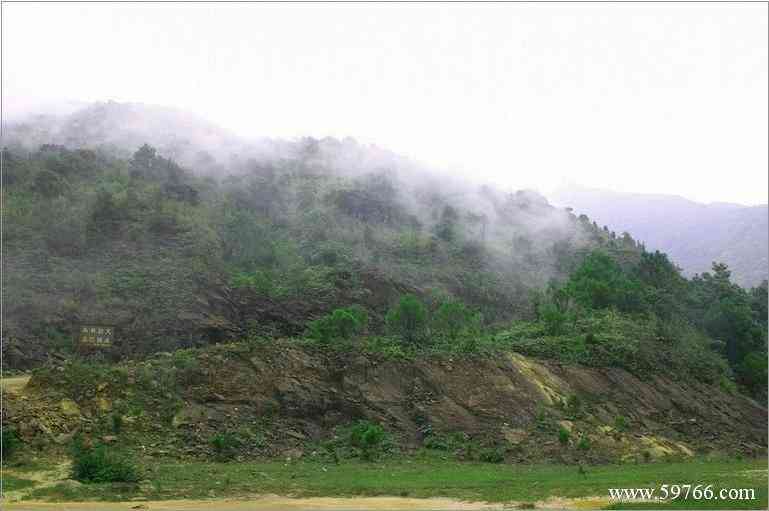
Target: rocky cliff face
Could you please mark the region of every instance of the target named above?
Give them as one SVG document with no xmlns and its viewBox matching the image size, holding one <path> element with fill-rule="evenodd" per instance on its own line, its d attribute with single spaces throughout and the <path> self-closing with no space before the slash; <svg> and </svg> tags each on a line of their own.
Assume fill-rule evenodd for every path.
<svg viewBox="0 0 769 511">
<path fill-rule="evenodd" d="M 363 418 L 383 424 L 403 451 L 418 448 L 430 437 L 455 433 L 470 441 L 499 450 L 509 462 L 549 459 L 567 462 L 639 459 L 721 451 L 757 455 L 766 452 L 767 409 L 744 396 L 728 394 L 716 387 L 654 376 L 643 381 L 620 369 L 600 369 L 568 366 L 531 359 L 512 353 L 495 357 L 445 358 L 415 361 L 394 361 L 368 355 L 330 354 L 300 347 L 222 345 L 207 350 L 166 354 L 150 361 L 86 375 L 73 366 L 37 372 L 22 396 L 10 395 L 6 402 L 9 423 L 15 425 L 25 441 L 41 446 L 65 441 L 78 431 L 97 438 L 106 416 L 121 414 L 125 428 L 149 455 L 191 457 L 211 455 L 210 438 L 218 432 L 258 429 L 261 440 L 242 446 L 238 456 L 310 455 L 319 443 L 333 437 L 337 428 Z M 558 430 L 570 430 L 568 442 L 559 441 Z M 590 448 L 577 448 L 582 437 Z"/>
</svg>

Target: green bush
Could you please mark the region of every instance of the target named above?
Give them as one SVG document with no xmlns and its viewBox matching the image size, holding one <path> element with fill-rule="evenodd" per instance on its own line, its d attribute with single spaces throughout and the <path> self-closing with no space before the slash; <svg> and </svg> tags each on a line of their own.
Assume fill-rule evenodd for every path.
<svg viewBox="0 0 769 511">
<path fill-rule="evenodd" d="M 398 335 L 404 341 L 410 343 L 415 343 L 424 340 L 427 334 L 427 312 L 425 307 L 419 299 L 413 295 L 409 294 L 401 297 L 397 305 L 390 309 L 386 317 L 386 321 L 388 328 L 393 335 Z"/>
<path fill-rule="evenodd" d="M 560 311 L 556 305 L 552 303 L 544 303 L 539 306 L 538 312 L 540 319 L 545 324 L 545 330 L 548 335 L 559 335 L 563 333 L 567 318 L 566 314 Z"/>
<path fill-rule="evenodd" d="M 620 415 L 615 418 L 614 425 L 615 430 L 619 431 L 620 432 L 626 431 L 628 428 L 628 422 L 627 418 L 621 415 Z"/>
<path fill-rule="evenodd" d="M 365 329 L 368 322 L 368 315 L 365 309 L 359 305 L 355 305 L 350 307 L 337 309 L 328 315 L 317 320 L 311 322 L 309 326 L 309 336 L 323 343 L 328 343 L 335 340 L 346 340 L 362 333 Z"/>
<path fill-rule="evenodd" d="M 473 311 L 467 307 L 462 302 L 456 301 L 448 301 L 441 304 L 435 313 L 433 320 L 433 331 L 438 334 L 444 336 L 452 341 L 456 341 L 460 336 L 469 337 L 474 337 L 480 335 L 482 316 L 478 313 Z"/>
<path fill-rule="evenodd" d="M 20 445 L 20 441 L 16 432 L 14 429 L 6 425 L 2 429 L 2 459 L 7 460 L 11 458 Z"/>
<path fill-rule="evenodd" d="M 250 272 L 236 272 L 231 275 L 231 285 L 236 288 L 251 288 L 265 295 L 273 297 L 278 297 L 283 294 L 278 290 L 278 280 L 275 276 L 273 271 L 267 270 L 258 270 Z"/>
<path fill-rule="evenodd" d="M 123 416 L 119 413 L 113 413 L 111 416 L 111 424 L 113 433 L 118 434 L 122 433 L 123 423 Z"/>
<path fill-rule="evenodd" d="M 577 449 L 584 451 L 586 451 L 590 449 L 590 442 L 587 436 L 586 435 L 582 435 L 579 440 L 577 445 Z"/>
<path fill-rule="evenodd" d="M 738 366 L 736 371 L 738 380 L 743 385 L 754 393 L 762 389 L 766 389 L 767 383 L 767 364 L 766 355 L 758 352 L 751 352 L 746 355 Z"/>
<path fill-rule="evenodd" d="M 426 436 L 423 442 L 425 448 L 433 450 L 447 451 L 455 451 L 467 447 L 467 440 L 463 433 L 455 432 L 456 433 L 443 434 L 433 433 Z"/>
<path fill-rule="evenodd" d="M 42 170 L 34 177 L 32 189 L 46 199 L 51 199 L 60 196 L 67 190 L 69 186 L 66 179 L 54 172 L 47 170 Z"/>
<path fill-rule="evenodd" d="M 728 377 L 724 375 L 720 377 L 719 383 L 719 387 L 725 392 L 729 394 L 735 394 L 737 391 L 737 385 L 733 380 Z"/>
<path fill-rule="evenodd" d="M 487 463 L 500 463 L 504 461 L 504 450 L 498 447 L 489 447 L 481 449 L 478 453 L 478 460 Z"/>
<path fill-rule="evenodd" d="M 607 310 L 582 310 L 568 333 L 555 336 L 546 334 L 543 322 L 534 323 L 519 321 L 513 322 L 507 329 L 495 335 L 494 340 L 497 345 L 530 356 L 554 359 L 567 363 L 601 367 L 621 367 L 641 378 L 647 378 L 655 372 L 666 372 L 677 377 L 688 377 L 709 383 L 718 383 L 722 375 L 728 374 L 729 370 L 724 358 L 710 348 L 708 339 L 685 322 L 667 325 L 670 340 L 665 342 L 659 341 L 658 330 L 659 320 L 652 316 L 630 314 Z"/>
<path fill-rule="evenodd" d="M 558 432 L 558 439 L 561 444 L 564 445 L 568 444 L 568 443 L 570 439 L 570 434 L 569 430 L 562 426 L 560 426 Z"/>
<path fill-rule="evenodd" d="M 351 428 L 349 440 L 351 445 L 360 450 L 360 455 L 362 459 L 369 461 L 373 460 L 382 452 L 386 437 L 386 433 L 383 427 L 378 424 L 365 421 L 360 421 Z"/>
<path fill-rule="evenodd" d="M 242 444 L 239 438 L 235 434 L 228 432 L 219 433 L 210 438 L 210 443 L 214 450 L 216 458 L 221 461 L 228 461 L 233 459 L 237 455 L 238 451 Z"/>
<path fill-rule="evenodd" d="M 632 276 L 625 273 L 618 263 L 607 254 L 595 250 L 587 256 L 579 267 L 572 273 L 566 286 L 566 292 L 578 303 L 586 308 L 597 309 L 615 307 L 620 310 L 630 312 L 636 312 L 644 309 L 645 305 L 640 281 Z"/>
<path fill-rule="evenodd" d="M 575 417 L 579 415 L 581 410 L 582 404 L 580 399 L 578 395 L 574 394 L 568 396 L 565 405 L 565 411 L 570 415 Z"/>
<path fill-rule="evenodd" d="M 121 453 L 113 447 L 108 447 L 104 445 L 97 445 L 86 448 L 79 437 L 75 442 L 73 450 L 72 478 L 82 482 L 91 483 L 126 482 L 133 483 L 139 481 L 140 477 L 138 469 L 126 455 Z"/>
<path fill-rule="evenodd" d="M 542 431 L 552 431 L 554 428 L 554 423 L 548 412 L 547 408 L 542 404 L 540 403 L 537 408 L 535 419 L 536 428 Z"/>
</svg>

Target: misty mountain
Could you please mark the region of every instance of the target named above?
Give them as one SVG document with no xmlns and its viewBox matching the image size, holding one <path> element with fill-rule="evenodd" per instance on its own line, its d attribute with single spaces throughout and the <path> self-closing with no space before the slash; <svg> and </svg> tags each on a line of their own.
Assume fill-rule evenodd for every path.
<svg viewBox="0 0 769 511">
<path fill-rule="evenodd" d="M 166 107 L 134 103 L 122 103 L 110 101 L 74 106 L 70 108 L 40 112 L 6 121 L 3 125 L 3 145 L 11 147 L 21 147 L 34 149 L 44 144 L 60 145 L 70 148 L 86 148 L 103 151 L 117 157 L 128 157 L 140 146 L 149 140 L 163 154 L 185 165 L 196 165 L 207 168 L 220 164 L 227 163 L 227 159 L 247 151 L 255 152 L 268 150 L 269 141 L 265 139 L 248 143 L 229 131 L 191 113 Z"/>
<path fill-rule="evenodd" d="M 109 353 L 116 358 L 141 357 L 150 353 L 245 339 L 309 339 L 325 343 L 345 336 L 358 347 L 391 353 L 439 349 L 477 352 L 479 335 L 491 350 L 505 345 L 525 354 L 591 365 L 623 367 L 642 375 L 660 368 L 712 383 L 734 371 L 741 386 L 760 394 L 765 387 L 765 346 L 766 288 L 745 290 L 731 283 L 727 268 L 720 266 L 698 279 L 685 280 L 662 252 L 649 252 L 628 233 L 619 235 L 588 217 L 550 204 L 546 198 L 531 190 L 504 191 L 434 169 L 381 148 L 346 139 L 245 140 L 184 112 L 132 104 L 100 103 L 66 115 L 44 115 L 7 125 L 3 151 L 3 258 L 5 291 L 3 361 L 13 367 L 33 367 L 54 353 L 72 353 L 82 325 L 109 325 L 119 332 L 119 341 Z M 735 205 L 715 205 L 722 215 L 701 226 L 704 247 L 716 232 L 723 238 L 738 222 L 722 226 L 716 220 L 731 214 L 746 229 L 754 229 L 753 220 Z M 646 200 L 648 228 L 654 232 L 679 213 L 664 197 Z M 745 230 L 731 233 L 741 242 L 758 240 Z M 490 333 L 508 327 L 507 335 Z"/>
<path fill-rule="evenodd" d="M 312 152 L 315 166 L 334 166 L 334 171 L 350 176 L 384 168 L 409 175 L 412 182 L 417 175 L 441 183 L 444 188 L 450 183 L 454 183 L 455 193 L 461 193 L 466 183 L 444 174 L 437 174 L 396 154 L 373 145 L 363 146 L 350 137 L 339 140 L 330 137 L 318 140 L 309 137 L 293 140 L 260 137 L 244 138 L 203 118 L 189 112 L 164 106 L 107 101 L 88 104 L 68 104 L 64 107 L 39 110 L 3 120 L 3 146 L 24 151 L 35 150 L 44 145 L 57 145 L 70 149 L 88 149 L 110 157 L 127 159 L 142 145 L 147 143 L 157 150 L 158 154 L 194 171 L 195 175 L 206 175 L 219 178 L 241 172 L 254 161 L 263 162 L 288 161 L 307 158 Z"/>
<path fill-rule="evenodd" d="M 769 212 L 766 205 L 748 206 L 726 203 L 701 204 L 678 196 L 669 195 L 621 193 L 575 186 L 561 188 L 552 194 L 552 201 L 565 207 L 572 207 L 576 214 L 584 213 L 599 223 L 617 232 L 627 231 L 636 239 L 644 243 L 647 249 L 664 251 L 688 275 L 710 271 L 713 262 L 723 262 L 728 265 L 736 282 L 744 286 L 758 285 L 769 276 L 769 259 L 767 253 Z"/>
<path fill-rule="evenodd" d="M 84 323 L 116 325 L 127 339 L 123 353 L 147 352 L 242 336 L 249 332 L 296 335 L 304 331 L 308 321 L 335 306 L 359 303 L 369 310 L 373 325 L 381 325 L 388 305 L 404 291 L 429 300 L 450 296 L 481 310 L 489 322 L 533 315 L 529 294 L 553 281 L 563 281 L 586 253 L 600 247 L 626 261 L 641 256 L 634 240 L 617 240 L 598 227 L 548 203 L 544 197 L 532 191 L 506 192 L 446 175 L 388 151 L 350 139 L 244 140 L 183 112 L 134 104 L 100 103 L 64 116 L 40 116 L 7 126 L 4 154 L 5 211 L 4 264 L 10 269 L 5 284 L 14 304 L 6 308 L 6 331 L 29 346 L 71 336 L 76 325 Z"/>
</svg>

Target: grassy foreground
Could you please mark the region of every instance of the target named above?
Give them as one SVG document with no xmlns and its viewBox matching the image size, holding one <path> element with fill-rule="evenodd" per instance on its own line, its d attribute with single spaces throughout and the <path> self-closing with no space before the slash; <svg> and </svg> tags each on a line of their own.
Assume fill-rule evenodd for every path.
<svg viewBox="0 0 769 511">
<path fill-rule="evenodd" d="M 275 494 L 299 497 L 332 496 L 375 496 L 444 497 L 472 501 L 503 502 L 533 502 L 554 497 L 575 498 L 593 496 L 608 497 L 608 488 L 658 488 L 662 484 L 713 484 L 715 488 L 756 488 L 756 500 L 736 502 L 680 500 L 663 507 L 763 509 L 767 509 L 767 464 L 765 460 L 696 460 L 685 462 L 589 466 L 582 473 L 576 466 L 556 465 L 509 465 L 447 461 L 432 457 L 396 458 L 374 463 L 348 461 L 338 465 L 299 460 L 291 462 L 274 461 L 247 463 L 205 463 L 155 462 L 144 467 L 145 481 L 137 485 L 115 484 L 92 484 L 86 485 L 56 484 L 31 490 L 25 498 L 39 500 L 95 500 L 116 501 L 142 497 L 152 500 L 179 498 L 192 499 L 223 497 L 244 497 L 257 494 Z M 620 507 L 648 507 L 660 509 L 660 505 L 627 504 Z"/>
</svg>

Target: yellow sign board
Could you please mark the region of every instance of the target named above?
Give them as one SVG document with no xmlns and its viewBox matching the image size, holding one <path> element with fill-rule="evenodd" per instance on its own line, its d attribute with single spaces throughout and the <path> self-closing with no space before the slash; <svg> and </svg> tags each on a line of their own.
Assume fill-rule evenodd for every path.
<svg viewBox="0 0 769 511">
<path fill-rule="evenodd" d="M 114 338 L 114 327 L 102 326 L 87 326 L 85 325 L 81 327 L 80 334 L 80 344 L 95 347 L 108 347 L 112 346 Z"/>
</svg>

